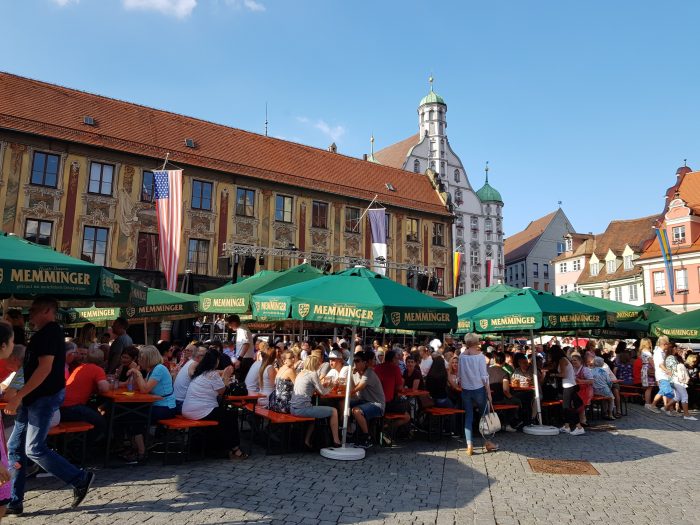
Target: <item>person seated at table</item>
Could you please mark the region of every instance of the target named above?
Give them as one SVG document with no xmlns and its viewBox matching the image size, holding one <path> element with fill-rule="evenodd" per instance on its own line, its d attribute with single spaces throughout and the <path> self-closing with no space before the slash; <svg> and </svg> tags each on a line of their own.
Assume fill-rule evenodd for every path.
<svg viewBox="0 0 700 525">
<path fill-rule="evenodd" d="M 612 390 L 612 383 L 608 374 L 604 367 L 605 363 L 603 357 L 597 356 L 592 359 L 593 368 L 590 369 L 593 377 L 593 390 L 595 396 L 600 396 L 606 399 L 602 401 L 603 411 L 603 419 L 610 420 L 615 420 L 612 414 L 612 408 L 614 397 Z"/>
<path fill-rule="evenodd" d="M 512 393 L 510 387 L 510 376 L 504 368 L 505 360 L 505 354 L 499 351 L 494 353 L 494 364 L 487 368 L 489 379 L 489 384 L 492 394 L 493 404 L 508 404 L 517 405 L 517 410 L 508 410 L 506 413 L 507 423 L 504 429 L 508 432 L 515 432 L 519 422 L 519 415 L 522 410 L 522 401 Z"/>
<path fill-rule="evenodd" d="M 432 355 L 432 348 L 428 346 L 419 346 L 418 349 L 420 356 L 420 362 L 419 366 L 422 376 L 425 377 L 430 369 L 433 362 Z"/>
<path fill-rule="evenodd" d="M 442 355 L 437 355 L 433 358 L 433 362 L 425 378 L 425 387 L 433 401 L 436 407 L 445 408 L 455 408 L 448 396 L 448 375 Z"/>
<path fill-rule="evenodd" d="M 521 421 L 528 423 L 536 417 L 536 406 L 534 400 L 534 389 L 533 370 L 525 354 L 519 353 L 514 356 L 516 367 L 511 377 L 511 388 L 514 397 L 520 400 L 522 408 L 519 415 Z"/>
<path fill-rule="evenodd" d="M 341 444 L 338 433 L 338 411 L 332 406 L 313 406 L 312 398 L 315 392 L 325 395 L 331 390 L 330 380 L 326 379 L 322 382 L 319 378 L 317 372 L 321 362 L 316 356 L 310 356 L 305 359 L 301 372 L 295 378 L 293 392 L 290 403 L 290 414 L 297 416 L 318 419 L 330 418 L 330 428 L 334 446 L 338 448 Z M 315 424 L 311 423 L 307 428 L 305 435 L 304 443 L 307 449 L 313 449 L 311 439 Z"/>
<path fill-rule="evenodd" d="M 385 404 L 385 413 L 402 415 L 400 419 L 392 420 L 391 424 L 395 429 L 404 425 L 410 423 L 410 416 L 408 412 L 408 404 L 405 398 L 400 394 L 403 387 L 403 378 L 398 363 L 400 359 L 398 352 L 391 350 L 386 353 L 385 362 L 379 364 L 374 367 L 374 371 L 381 383 L 384 392 Z"/>
<path fill-rule="evenodd" d="M 375 349 L 375 356 L 377 364 L 381 364 L 385 362 L 385 358 L 386 354 L 385 349 L 380 346 Z"/>
<path fill-rule="evenodd" d="M 95 409 L 88 405 L 91 398 L 94 394 L 103 393 L 109 391 L 110 387 L 104 370 L 101 366 L 103 357 L 102 352 L 95 348 L 88 351 L 87 359 L 73 371 L 66 382 L 65 393 L 65 398 L 61 408 L 61 417 L 63 421 L 85 421 L 95 426 L 91 434 L 91 440 L 98 440 L 104 436 L 106 428 L 106 423 L 102 415 Z"/>
<path fill-rule="evenodd" d="M 459 355 L 454 355 L 451 359 L 448 368 L 448 396 L 455 407 L 461 407 L 461 390 L 458 366 L 459 366 Z"/>
<path fill-rule="evenodd" d="M 202 359 L 208 350 L 204 347 L 194 347 L 195 349 L 191 357 L 178 373 L 175 379 L 173 388 L 176 402 L 176 413 L 181 415 L 182 406 L 186 396 L 188 388 L 192 380 L 196 366 L 200 363 Z"/>
<path fill-rule="evenodd" d="M 372 351 L 356 353 L 354 359 L 353 387 L 350 394 L 356 398 L 351 401 L 352 414 L 361 430 L 357 445 L 363 448 L 370 448 L 373 444 L 372 439 L 369 433 L 369 421 L 383 415 L 385 408 L 385 397 L 381 382 L 370 365 L 374 357 Z"/>
<path fill-rule="evenodd" d="M 281 360 L 282 364 L 277 371 L 275 378 L 275 393 L 269 397 L 268 404 L 268 408 L 274 411 L 282 413 L 290 413 L 290 404 L 293 393 L 295 380 L 297 376 L 294 365 L 294 356 L 291 351 L 287 350 L 281 352 Z"/>
<path fill-rule="evenodd" d="M 406 360 L 406 370 L 403 375 L 404 384 L 404 388 L 410 390 L 420 390 L 424 389 L 424 381 L 423 376 L 417 364 L 417 359 L 412 353 Z"/>
<path fill-rule="evenodd" d="M 338 384 L 340 382 L 346 382 L 350 372 L 350 367 L 345 364 L 344 358 L 342 352 L 338 350 L 331 350 L 329 354 L 329 363 L 330 367 L 326 375 L 320 378 L 329 378 L 334 384 Z"/>
<path fill-rule="evenodd" d="M 135 392 L 159 396 L 163 399 L 156 400 L 151 406 L 150 419 L 146 425 L 133 430 L 132 442 L 135 449 L 131 453 L 126 455 L 127 460 L 141 464 L 145 462 L 146 458 L 144 435 L 151 424 L 155 424 L 159 420 L 173 418 L 176 414 L 175 408 L 176 406 L 172 378 L 167 368 L 163 365 L 161 354 L 154 345 L 145 345 L 140 348 L 138 364 L 132 363 L 128 375 L 132 378 Z M 142 376 L 141 369 L 146 373 L 146 377 Z"/>
<path fill-rule="evenodd" d="M 213 349 L 207 349 L 199 362 L 195 365 L 192 379 L 189 385 L 182 407 L 182 416 L 188 419 L 217 421 L 219 425 L 211 429 L 215 437 L 213 447 L 217 450 L 225 450 L 227 457 L 231 460 L 246 459 L 247 455 L 241 451 L 236 410 L 228 410 L 220 405 L 220 398 L 230 383 L 235 369 L 231 366 L 222 371 L 218 370 L 221 354 Z"/>
<path fill-rule="evenodd" d="M 244 379 L 244 383 L 249 394 L 259 393 L 261 385 L 259 375 L 263 362 L 266 358 L 268 353 L 269 347 L 267 343 L 261 340 L 259 347 L 259 349 L 256 355 L 256 359 L 249 369 Z"/>
<path fill-rule="evenodd" d="M 178 355 L 176 359 L 177 363 L 171 371 L 174 377 L 177 377 L 182 368 L 190 362 L 193 356 L 197 349 L 197 346 L 194 344 L 190 344 L 182 348 Z"/>
<path fill-rule="evenodd" d="M 137 363 L 139 354 L 139 350 L 137 346 L 133 345 L 125 347 L 120 357 L 120 365 L 115 371 L 114 376 L 119 382 L 120 387 L 126 388 L 128 380 L 128 373 L 131 368 L 132 363 Z"/>
<path fill-rule="evenodd" d="M 633 371 L 633 366 L 630 359 L 630 352 L 625 349 L 618 357 L 618 362 L 615 370 L 615 374 L 621 384 L 628 385 L 634 384 Z"/>
<path fill-rule="evenodd" d="M 526 355 L 522 354 L 516 354 L 515 359 L 516 367 L 511 376 L 511 382 L 516 384 L 513 386 L 528 387 L 534 387 L 533 370 Z"/>
<path fill-rule="evenodd" d="M 265 354 L 263 358 L 260 362 L 261 364 L 258 370 L 257 376 L 259 388 L 259 393 L 264 395 L 266 397 L 258 399 L 258 405 L 265 407 L 267 407 L 269 395 L 275 391 L 275 379 L 277 371 L 275 364 L 277 360 L 277 352 L 276 348 L 269 348 L 266 342 L 260 347 L 264 349 Z"/>
</svg>

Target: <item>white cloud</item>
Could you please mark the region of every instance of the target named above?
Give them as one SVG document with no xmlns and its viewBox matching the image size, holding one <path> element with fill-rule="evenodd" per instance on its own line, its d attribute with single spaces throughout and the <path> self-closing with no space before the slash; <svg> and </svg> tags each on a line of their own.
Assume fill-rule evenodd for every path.
<svg viewBox="0 0 700 525">
<path fill-rule="evenodd" d="M 345 135 L 346 129 L 341 125 L 332 126 L 322 119 L 320 119 L 313 121 L 307 117 L 303 116 L 296 117 L 297 121 L 303 124 L 312 126 L 314 128 L 320 131 L 327 137 L 336 142 Z"/>
<path fill-rule="evenodd" d="M 75 4 L 79 3 L 79 0 L 52 0 L 53 2 L 54 3 L 61 7 L 65 7 L 69 4 L 75 3 Z"/>
<path fill-rule="evenodd" d="M 161 13 L 179 18 L 185 18 L 189 16 L 197 5 L 197 0 L 122 0 L 123 4 L 126 9 L 137 10 L 147 10 L 156 11 Z"/>
<path fill-rule="evenodd" d="M 260 2 L 256 0 L 226 0 L 226 3 L 230 6 L 237 9 L 245 9 L 249 11 L 256 12 L 262 12 L 266 11 L 265 5 Z"/>
</svg>

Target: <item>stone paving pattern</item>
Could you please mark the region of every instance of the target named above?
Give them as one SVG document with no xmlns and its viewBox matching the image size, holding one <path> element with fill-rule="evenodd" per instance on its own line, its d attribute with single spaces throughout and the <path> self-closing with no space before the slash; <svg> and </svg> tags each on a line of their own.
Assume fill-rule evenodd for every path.
<svg viewBox="0 0 700 525">
<path fill-rule="evenodd" d="M 262 450 L 254 448 L 252 457 L 243 462 L 198 461 L 176 466 L 154 465 L 97 470 L 96 483 L 80 509 L 68 509 L 72 493 L 53 478 L 29 480 L 24 517 L 7 517 L 7 523 L 38 524 L 208 524 L 294 524 L 327 525 L 339 523 L 386 524 L 491 525 L 592 523 L 697 525 L 700 521 L 697 502 L 692 503 L 700 487 L 697 468 L 700 458 L 700 423 L 653 414 L 635 405 L 630 407 L 630 415 L 617 422 L 619 433 L 590 432 L 583 436 L 534 437 L 522 434 L 499 434 L 500 453 L 465 456 L 463 442 L 450 438 L 434 444 L 418 441 L 390 449 L 372 448 L 363 463 L 332 462 L 314 454 L 291 454 L 267 457 Z M 588 460 L 598 469 L 600 476 L 537 475 L 531 471 L 526 458 Z"/>
</svg>

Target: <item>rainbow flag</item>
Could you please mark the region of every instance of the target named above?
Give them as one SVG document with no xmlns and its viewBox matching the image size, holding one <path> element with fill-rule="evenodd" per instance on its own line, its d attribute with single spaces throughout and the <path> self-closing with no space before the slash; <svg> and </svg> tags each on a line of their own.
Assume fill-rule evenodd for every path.
<svg viewBox="0 0 700 525">
<path fill-rule="evenodd" d="M 463 256 L 462 252 L 454 252 L 453 257 L 453 295 L 455 298 L 458 294 L 458 285 L 460 276 L 461 268 L 461 264 Z"/>
<path fill-rule="evenodd" d="M 656 234 L 664 261 L 667 275 L 669 294 L 672 302 L 674 302 L 675 282 L 673 273 L 671 248 L 666 229 L 655 228 Z"/>
</svg>

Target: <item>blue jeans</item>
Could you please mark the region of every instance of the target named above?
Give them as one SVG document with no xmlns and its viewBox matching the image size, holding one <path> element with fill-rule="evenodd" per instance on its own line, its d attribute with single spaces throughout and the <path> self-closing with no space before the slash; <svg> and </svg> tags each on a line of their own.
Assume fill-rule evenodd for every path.
<svg viewBox="0 0 700 525">
<path fill-rule="evenodd" d="M 473 410 L 475 405 L 478 407 L 482 415 L 486 412 L 487 400 L 486 392 L 484 387 L 473 390 L 462 389 L 461 393 L 463 408 L 465 411 L 465 437 L 468 444 L 473 443 L 472 433 L 474 413 Z"/>
<path fill-rule="evenodd" d="M 61 407 L 61 421 L 71 422 L 82 421 L 92 424 L 95 428 L 88 433 L 92 441 L 102 438 L 106 435 L 106 422 L 102 415 L 95 410 L 85 405 L 76 405 L 68 407 Z"/>
<path fill-rule="evenodd" d="M 52 415 L 60 406 L 64 399 L 65 389 L 53 395 L 38 398 L 29 407 L 21 405 L 17 412 L 14 429 L 8 441 L 8 458 L 10 466 L 12 490 L 9 507 L 22 507 L 25 489 L 25 476 L 28 458 L 32 460 L 47 472 L 51 474 L 74 487 L 80 486 L 86 479 L 87 473 L 71 464 L 64 458 L 49 448 L 46 442 Z"/>
</svg>

